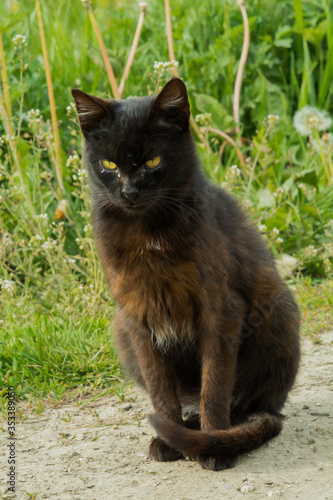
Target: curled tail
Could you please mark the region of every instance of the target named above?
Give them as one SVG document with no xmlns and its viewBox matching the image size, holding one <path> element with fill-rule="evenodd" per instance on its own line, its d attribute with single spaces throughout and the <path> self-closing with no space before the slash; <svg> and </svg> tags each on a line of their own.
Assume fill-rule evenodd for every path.
<svg viewBox="0 0 333 500">
<path fill-rule="evenodd" d="M 149 415 L 149 421 L 156 431 L 159 437 L 171 447 L 183 453 L 185 456 L 190 455 L 238 454 L 246 453 L 262 445 L 263 443 L 279 434 L 282 428 L 282 416 L 276 416 L 263 412 L 250 415 L 246 421 L 227 430 L 219 430 L 208 432 L 188 429 L 167 419 L 163 416 L 159 414 Z"/>
</svg>

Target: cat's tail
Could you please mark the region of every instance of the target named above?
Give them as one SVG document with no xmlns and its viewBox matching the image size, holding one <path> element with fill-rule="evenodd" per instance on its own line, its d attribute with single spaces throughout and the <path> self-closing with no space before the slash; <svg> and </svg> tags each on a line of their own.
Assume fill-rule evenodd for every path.
<svg viewBox="0 0 333 500">
<path fill-rule="evenodd" d="M 231 454 L 240 454 L 248 452 L 260 446 L 265 442 L 279 434 L 282 428 L 282 422 L 283 416 L 275 416 L 265 412 L 254 414 L 248 417 L 246 421 L 227 430 L 219 430 L 208 432 L 188 429 L 167 419 L 163 416 L 159 414 L 149 415 L 149 421 L 156 431 L 159 437 L 171 447 L 181 452 L 186 456 L 192 455 L 212 455 L 220 453 Z"/>
</svg>

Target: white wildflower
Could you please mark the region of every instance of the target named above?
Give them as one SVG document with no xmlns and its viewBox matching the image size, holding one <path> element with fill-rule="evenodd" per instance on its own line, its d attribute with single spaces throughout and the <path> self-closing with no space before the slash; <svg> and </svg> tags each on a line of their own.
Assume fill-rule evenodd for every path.
<svg viewBox="0 0 333 500">
<path fill-rule="evenodd" d="M 53 248 L 57 245 L 57 241 L 55 240 L 51 240 L 50 238 L 46 238 L 48 239 L 42 244 L 41 248 L 44 250 L 48 250 Z"/>
<path fill-rule="evenodd" d="M 50 181 L 53 177 L 52 173 L 45 171 L 41 173 L 41 179 L 45 180 Z"/>
<path fill-rule="evenodd" d="M 295 113 L 293 121 L 295 129 L 303 136 L 308 136 L 315 130 L 320 131 L 324 131 L 331 127 L 332 123 L 332 119 L 326 111 L 315 108 L 311 106 L 305 106 L 299 111 Z"/>
<path fill-rule="evenodd" d="M 79 180 L 83 181 L 83 180 L 87 178 L 87 174 L 86 170 L 82 169 L 79 169 L 78 172 L 78 176 Z"/>
<path fill-rule="evenodd" d="M 310 245 L 305 249 L 307 254 L 310 255 L 315 255 L 319 252 L 318 251 L 313 245 Z"/>
<path fill-rule="evenodd" d="M 276 239 L 276 241 L 278 244 L 282 244 L 284 240 L 283 239 L 279 237 L 279 238 Z"/>
<path fill-rule="evenodd" d="M 36 125 L 40 123 L 41 120 L 40 111 L 39 109 L 32 109 L 28 111 L 27 115 L 28 125 L 31 127 Z"/>
<path fill-rule="evenodd" d="M 74 114 L 76 109 L 75 104 L 76 103 L 72 102 L 66 107 L 67 115 L 68 116 L 70 116 Z"/>
<path fill-rule="evenodd" d="M 79 161 L 79 156 L 76 154 L 72 155 L 70 155 L 67 160 L 66 165 L 68 167 L 72 168 L 78 166 L 80 159 Z"/>
<path fill-rule="evenodd" d="M 15 45 L 21 45 L 25 43 L 26 41 L 26 37 L 20 34 L 17 35 L 12 38 L 12 42 L 13 41 Z"/>
<path fill-rule="evenodd" d="M 211 113 L 200 113 L 202 114 L 197 114 L 195 117 L 195 121 L 201 126 L 206 126 L 210 124 L 211 122 L 211 117 L 212 117 Z"/>
<path fill-rule="evenodd" d="M 41 235 L 37 234 L 36 235 L 36 240 L 43 240 L 43 237 Z"/>
<path fill-rule="evenodd" d="M 279 122 L 280 118 L 278 115 L 270 114 L 267 117 L 268 121 L 273 124 L 273 123 L 277 123 Z"/>
<path fill-rule="evenodd" d="M 236 166 L 238 165 L 231 165 L 227 172 L 227 177 L 232 179 L 236 177 L 240 176 L 241 172 L 241 170 Z"/>
<path fill-rule="evenodd" d="M 259 225 L 259 229 L 262 233 L 263 232 L 267 231 L 267 226 L 265 224 L 261 224 Z"/>
<path fill-rule="evenodd" d="M 271 233 L 273 237 L 274 235 L 275 237 L 279 235 L 280 231 L 275 227 L 274 227 Z"/>
<path fill-rule="evenodd" d="M 5 280 L 1 278 L 0 279 L 0 286 L 2 290 L 9 292 L 13 292 L 15 287 L 15 283 L 13 281 L 9 280 Z"/>
<path fill-rule="evenodd" d="M 155 61 L 154 64 L 154 72 L 158 74 L 162 74 L 165 71 L 171 71 L 179 66 L 179 62 L 174 60 L 166 62 L 161 62 Z"/>
<path fill-rule="evenodd" d="M 278 187 L 274 193 L 273 194 L 274 197 L 278 197 L 282 195 L 284 193 L 284 189 L 282 187 Z"/>
<path fill-rule="evenodd" d="M 48 214 L 46 213 L 42 214 L 40 214 L 36 215 L 36 219 L 43 220 L 48 220 Z"/>
</svg>

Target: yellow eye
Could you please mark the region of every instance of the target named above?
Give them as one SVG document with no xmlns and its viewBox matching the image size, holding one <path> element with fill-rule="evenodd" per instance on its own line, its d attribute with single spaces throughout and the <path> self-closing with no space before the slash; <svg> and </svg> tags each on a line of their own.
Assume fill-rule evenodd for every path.
<svg viewBox="0 0 333 500">
<path fill-rule="evenodd" d="M 146 166 L 150 168 L 154 168 L 159 165 L 160 161 L 161 161 L 161 157 L 159 155 L 158 157 L 154 157 L 153 159 L 146 162 Z"/>
<path fill-rule="evenodd" d="M 117 166 L 114 162 L 106 160 L 102 160 L 102 162 L 101 162 L 104 168 L 112 170 L 117 168 Z"/>
</svg>

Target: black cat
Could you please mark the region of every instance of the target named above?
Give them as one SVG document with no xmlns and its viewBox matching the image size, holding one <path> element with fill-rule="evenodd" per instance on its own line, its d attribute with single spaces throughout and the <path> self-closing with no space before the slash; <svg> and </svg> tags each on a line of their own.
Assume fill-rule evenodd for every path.
<svg viewBox="0 0 333 500">
<path fill-rule="evenodd" d="M 189 105 L 186 87 L 180 79 L 171 79 L 157 96 L 118 101 L 101 99 L 74 89 L 73 94 L 86 144 L 86 159 L 92 186 L 95 237 L 109 286 L 118 304 L 114 328 L 119 354 L 130 375 L 147 389 L 156 413 L 149 419 L 159 435 L 150 445 L 150 458 L 162 461 L 175 460 L 185 456 L 195 457 L 204 468 L 218 470 L 234 466 L 238 454 L 252 450 L 280 432 L 282 423 L 281 409 L 294 382 L 299 362 L 299 312 L 291 293 L 280 278 L 272 256 L 255 228 L 229 194 L 208 182 L 201 170 L 189 128 Z"/>
</svg>

